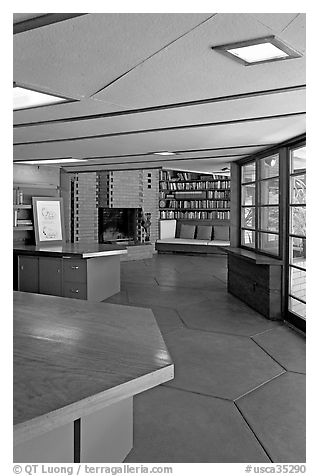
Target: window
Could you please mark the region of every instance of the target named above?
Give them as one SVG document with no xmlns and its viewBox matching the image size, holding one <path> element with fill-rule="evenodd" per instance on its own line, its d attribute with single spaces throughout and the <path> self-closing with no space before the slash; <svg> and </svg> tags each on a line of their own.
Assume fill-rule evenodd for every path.
<svg viewBox="0 0 319 476">
<path fill-rule="evenodd" d="M 299 137 L 281 145 L 265 157 L 256 156 L 245 162 L 241 162 L 240 167 L 241 175 L 240 186 L 241 190 L 240 237 L 242 247 L 262 254 L 280 259 L 282 264 L 283 279 L 282 294 L 282 308 L 284 312 L 284 318 L 296 327 L 305 332 L 306 326 L 306 145 L 303 137 Z"/>
<path fill-rule="evenodd" d="M 304 146 L 290 150 L 289 191 L 289 242 L 288 251 L 289 257 L 288 310 L 303 319 L 306 319 L 306 147 Z"/>
<path fill-rule="evenodd" d="M 257 251 L 275 256 L 280 256 L 279 242 L 280 224 L 279 195 L 280 191 L 279 172 L 279 154 L 275 154 L 268 157 L 252 161 L 246 164 L 241 167 L 241 245 L 245 247 L 253 249 Z"/>
</svg>

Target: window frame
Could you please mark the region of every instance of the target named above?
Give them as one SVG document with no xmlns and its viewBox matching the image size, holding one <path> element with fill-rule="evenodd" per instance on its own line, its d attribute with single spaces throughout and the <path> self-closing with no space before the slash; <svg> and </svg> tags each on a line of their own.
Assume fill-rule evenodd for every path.
<svg viewBox="0 0 319 476">
<path fill-rule="evenodd" d="M 303 173 L 307 176 L 307 167 L 304 172 L 291 172 L 291 164 L 292 152 L 295 150 L 306 146 L 306 140 L 304 139 L 287 146 L 286 151 L 286 157 L 287 165 L 286 170 L 287 188 L 285 196 L 285 211 L 287 219 L 285 242 L 284 271 L 284 314 L 287 321 L 304 332 L 306 332 L 306 319 L 295 313 L 289 309 L 289 299 L 290 297 L 306 304 L 302 299 L 298 298 L 290 293 L 290 268 L 299 269 L 306 272 L 306 268 L 299 267 L 290 263 L 290 248 L 289 241 L 291 237 L 303 238 L 303 236 L 291 233 L 291 218 L 290 214 L 291 206 L 291 183 L 290 181 L 292 177 L 300 175 Z M 307 201 L 303 206 L 307 208 Z"/>
<path fill-rule="evenodd" d="M 306 333 L 306 320 L 290 311 L 288 302 L 289 296 L 289 241 L 290 219 L 289 215 L 290 201 L 290 154 L 293 149 L 297 149 L 306 145 L 306 135 L 305 133 L 285 141 L 267 149 L 261 152 L 257 152 L 235 162 L 237 167 L 234 170 L 234 181 L 235 193 L 232 195 L 237 199 L 233 204 L 233 221 L 236 228 L 236 234 L 233 235 L 233 240 L 234 246 L 247 250 L 253 253 L 264 255 L 262 251 L 241 244 L 241 230 L 242 190 L 241 167 L 247 163 L 279 153 L 280 157 L 280 167 L 279 171 L 281 188 L 280 193 L 280 243 L 281 257 L 267 254 L 267 257 L 280 260 L 282 264 L 282 312 L 283 320 L 287 322 L 304 333 Z"/>
<path fill-rule="evenodd" d="M 240 247 L 275 259 L 282 259 L 283 255 L 283 217 L 281 201 L 282 189 L 282 179 L 281 174 L 283 158 L 280 148 L 272 151 L 265 151 L 265 153 L 261 155 L 251 157 L 244 162 L 240 163 L 240 214 L 239 239 Z M 274 179 L 278 179 L 278 203 L 274 204 L 261 204 L 261 184 Z M 278 207 L 278 231 L 267 230 L 261 227 L 260 222 L 260 210 L 270 207 Z M 261 164 L 263 160 L 273 156 L 277 156 L 279 161 L 278 174 L 270 177 L 261 177 Z M 261 247 L 261 237 L 266 234 L 278 236 L 278 253 L 271 253 Z M 255 184 L 255 200 L 253 205 L 243 205 L 243 186 L 250 184 Z M 254 208 L 254 227 L 250 228 L 243 226 L 242 219 L 243 214 L 242 213 L 245 208 Z M 242 177 L 242 171 L 244 166 L 255 163 L 255 180 L 251 181 L 243 182 Z M 242 243 L 242 232 L 249 231 L 255 233 L 255 242 L 254 246 L 248 246 Z"/>
</svg>

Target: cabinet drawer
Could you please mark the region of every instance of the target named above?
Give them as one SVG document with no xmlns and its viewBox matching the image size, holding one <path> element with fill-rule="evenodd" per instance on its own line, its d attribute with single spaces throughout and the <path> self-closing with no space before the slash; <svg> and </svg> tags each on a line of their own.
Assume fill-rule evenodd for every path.
<svg viewBox="0 0 319 476">
<path fill-rule="evenodd" d="M 63 258 L 63 273 L 64 281 L 74 282 L 81 283 L 86 283 L 87 267 L 86 260 L 78 259 L 69 259 Z"/>
<path fill-rule="evenodd" d="M 86 283 L 72 282 L 64 282 L 63 289 L 63 295 L 64 297 L 80 299 L 86 300 L 87 298 L 87 290 Z"/>
</svg>

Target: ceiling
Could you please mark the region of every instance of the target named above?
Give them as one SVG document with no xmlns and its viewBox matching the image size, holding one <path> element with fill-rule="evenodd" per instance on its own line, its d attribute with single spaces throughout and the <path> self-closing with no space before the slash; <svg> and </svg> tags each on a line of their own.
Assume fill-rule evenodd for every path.
<svg viewBox="0 0 319 476">
<path fill-rule="evenodd" d="M 17 32 L 14 36 L 14 81 L 19 85 L 28 86 L 37 90 L 70 98 L 72 102 L 14 112 L 14 161 L 68 157 L 89 159 L 81 164 L 65 167 L 68 171 L 110 169 L 144 168 L 161 166 L 188 170 L 212 172 L 220 169 L 228 163 L 299 135 L 305 133 L 305 15 L 296 13 L 177 13 L 67 14 L 28 14 L 18 13 L 13 15 Z M 301 58 L 262 64 L 247 67 L 211 49 L 217 45 L 262 37 L 274 35 L 303 54 Z M 176 151 L 176 156 L 165 157 L 154 155 L 154 151 Z"/>
</svg>

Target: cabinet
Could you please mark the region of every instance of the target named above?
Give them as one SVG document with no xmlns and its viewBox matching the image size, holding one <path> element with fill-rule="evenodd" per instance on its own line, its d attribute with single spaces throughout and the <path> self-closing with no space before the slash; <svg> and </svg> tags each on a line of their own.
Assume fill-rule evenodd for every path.
<svg viewBox="0 0 319 476">
<path fill-rule="evenodd" d="M 240 299 L 261 314 L 270 319 L 282 319 L 282 261 L 257 255 L 256 253 L 234 248 L 226 250 L 228 255 L 228 291 Z"/>
<path fill-rule="evenodd" d="M 38 264 L 38 257 L 28 256 L 19 256 L 17 261 L 18 271 L 18 290 L 28 292 L 35 293 L 39 293 Z"/>
<path fill-rule="evenodd" d="M 119 255 L 115 255 L 87 258 L 64 256 L 53 256 L 27 255 L 16 253 L 14 262 L 17 268 L 16 289 L 20 291 L 67 297 L 71 298 L 95 301 L 101 301 L 120 291 L 120 260 Z"/>
<path fill-rule="evenodd" d="M 228 176 L 215 174 L 205 175 L 186 172 L 162 170 L 160 173 L 159 190 L 159 200 L 160 218 L 165 219 L 230 220 L 230 179 Z"/>
<path fill-rule="evenodd" d="M 82 259 L 76 259 L 73 258 L 69 259 L 63 259 L 63 274 L 64 278 L 63 289 L 63 297 L 69 297 L 79 299 L 87 299 L 87 261 Z"/>
<path fill-rule="evenodd" d="M 39 266 L 38 270 L 39 274 L 39 293 L 58 296 L 62 296 L 62 259 L 58 258 L 46 257 L 39 257 Z"/>
</svg>

